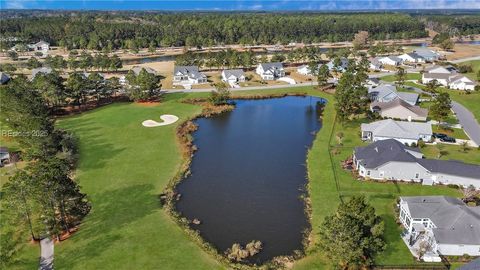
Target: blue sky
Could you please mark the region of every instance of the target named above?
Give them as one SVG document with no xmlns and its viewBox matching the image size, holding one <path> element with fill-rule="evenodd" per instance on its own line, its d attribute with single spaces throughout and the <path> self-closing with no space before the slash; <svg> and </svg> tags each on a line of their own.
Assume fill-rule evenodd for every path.
<svg viewBox="0 0 480 270">
<path fill-rule="evenodd" d="M 80 1 L 76 0 L 68 1 L 46 0 L 0 0 L 0 9 L 78 9 L 101 10 L 213 10 L 260 10 L 275 11 L 296 10 L 311 11 L 332 10 L 387 9 L 480 9 L 480 0 L 262 0 L 221 0 L 199 1 L 184 0 L 184 1 L 157 0 L 143 1 L 119 0 L 86 0 Z"/>
</svg>

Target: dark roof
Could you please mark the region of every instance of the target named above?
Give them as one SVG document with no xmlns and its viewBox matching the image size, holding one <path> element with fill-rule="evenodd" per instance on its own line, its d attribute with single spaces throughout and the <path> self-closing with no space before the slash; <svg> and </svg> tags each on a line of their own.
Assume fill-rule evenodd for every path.
<svg viewBox="0 0 480 270">
<path fill-rule="evenodd" d="M 480 182 L 480 166 L 466 163 L 460 161 L 450 160 L 421 159 L 419 159 L 418 163 L 431 172 L 435 172 L 444 174 L 460 176 L 472 178 L 477 178 Z"/>
<path fill-rule="evenodd" d="M 410 213 L 413 218 L 429 218 L 437 227 L 432 229 L 436 239 L 439 243 L 446 244 L 473 244 L 475 245 L 480 243 L 480 207 L 469 207 L 458 198 L 443 196 L 417 196 L 413 197 L 400 197 L 403 201 L 407 202 Z"/>
<path fill-rule="evenodd" d="M 419 116 L 423 117 L 427 117 L 428 113 L 428 109 L 425 109 L 418 106 L 412 105 L 403 100 L 399 98 L 395 98 L 395 99 L 389 102 L 378 102 L 376 101 L 371 103 L 371 108 L 377 107 L 381 110 L 386 110 L 394 107 L 401 106 L 409 110 Z"/>
<path fill-rule="evenodd" d="M 363 147 L 355 147 L 355 155 L 356 159 L 360 161 L 365 168 L 376 168 L 386 163 L 391 161 L 408 162 L 416 162 L 417 159 L 411 154 L 406 151 L 410 151 L 419 152 L 417 148 L 408 147 L 398 141 L 394 139 L 385 140 L 377 141 L 367 146 Z"/>
</svg>

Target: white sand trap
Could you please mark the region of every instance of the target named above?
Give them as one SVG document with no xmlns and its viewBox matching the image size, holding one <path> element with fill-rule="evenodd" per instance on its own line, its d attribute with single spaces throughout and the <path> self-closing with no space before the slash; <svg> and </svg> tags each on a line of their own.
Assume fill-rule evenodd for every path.
<svg viewBox="0 0 480 270">
<path fill-rule="evenodd" d="M 174 123 L 180 119 L 177 116 L 173 115 L 165 115 L 167 114 L 159 116 L 161 117 L 159 118 L 164 121 L 162 123 L 152 120 L 146 120 L 142 122 L 142 125 L 146 127 L 155 127 L 169 125 Z"/>
</svg>

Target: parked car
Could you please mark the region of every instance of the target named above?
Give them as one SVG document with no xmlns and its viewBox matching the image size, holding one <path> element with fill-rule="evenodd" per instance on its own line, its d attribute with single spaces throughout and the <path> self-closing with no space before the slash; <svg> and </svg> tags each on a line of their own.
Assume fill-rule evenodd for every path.
<svg viewBox="0 0 480 270">
<path fill-rule="evenodd" d="M 435 138 L 441 139 L 447 137 L 449 137 L 445 134 L 441 133 L 434 133 L 431 135 Z"/>
<path fill-rule="evenodd" d="M 456 141 L 456 139 L 452 137 L 446 136 L 442 138 L 440 138 L 440 141 L 444 142 L 455 143 Z"/>
</svg>

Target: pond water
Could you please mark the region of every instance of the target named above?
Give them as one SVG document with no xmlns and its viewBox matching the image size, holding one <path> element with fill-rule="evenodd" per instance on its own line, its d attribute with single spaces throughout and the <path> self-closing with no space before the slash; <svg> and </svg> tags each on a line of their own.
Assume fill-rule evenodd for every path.
<svg viewBox="0 0 480 270">
<path fill-rule="evenodd" d="M 480 40 L 463 40 L 465 41 L 460 41 L 456 43 L 465 44 L 476 45 L 480 45 Z"/>
<path fill-rule="evenodd" d="M 302 249 L 302 233 L 309 225 L 304 210 L 304 203 L 301 197 L 306 191 L 307 178 L 306 165 L 306 155 L 321 125 L 319 118 L 321 111 L 320 106 L 325 100 L 313 97 L 285 97 L 281 98 L 258 100 L 236 100 L 236 110 L 211 118 L 201 118 L 196 121 L 200 128 L 194 133 L 194 143 L 199 149 L 192 160 L 191 169 L 192 174 L 178 185 L 177 190 L 182 195 L 176 206 L 181 215 L 191 220 L 196 218 L 201 221 L 201 225 L 192 225 L 193 229 L 198 229 L 205 240 L 211 243 L 222 253 L 236 243 L 244 245 L 252 240 L 260 240 L 263 244 L 263 250 L 258 254 L 246 260 L 251 263 L 261 263 L 280 255 L 292 255 L 293 251 Z"/>
</svg>

